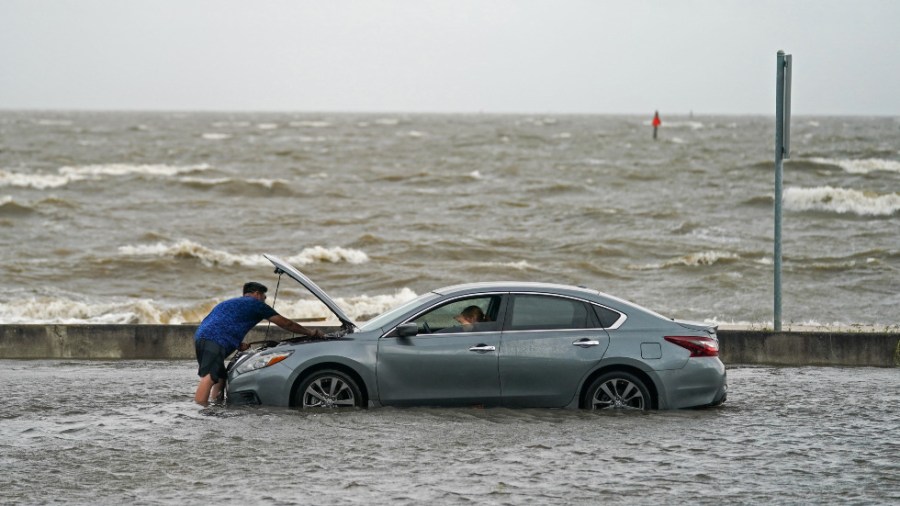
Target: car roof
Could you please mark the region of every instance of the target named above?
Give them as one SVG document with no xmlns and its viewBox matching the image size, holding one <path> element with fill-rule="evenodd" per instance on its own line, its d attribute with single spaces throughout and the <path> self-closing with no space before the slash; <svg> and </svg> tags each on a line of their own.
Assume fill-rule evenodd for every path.
<svg viewBox="0 0 900 506">
<path fill-rule="evenodd" d="M 487 292 L 526 292 L 555 294 L 587 299 L 603 305 L 607 305 L 619 311 L 627 311 L 632 312 L 636 310 L 666 320 L 671 319 L 654 311 L 635 303 L 610 294 L 586 287 L 551 283 L 511 281 L 494 281 L 490 282 L 481 282 L 453 285 L 431 291 L 442 296 L 463 295 Z"/>
<path fill-rule="evenodd" d="M 433 290 L 433 292 L 443 295 L 483 292 L 485 291 L 542 292 L 554 293 L 571 295 L 590 296 L 604 295 L 601 292 L 583 287 L 551 283 L 533 282 L 509 281 L 493 281 L 489 282 L 479 282 L 453 285 Z"/>
</svg>

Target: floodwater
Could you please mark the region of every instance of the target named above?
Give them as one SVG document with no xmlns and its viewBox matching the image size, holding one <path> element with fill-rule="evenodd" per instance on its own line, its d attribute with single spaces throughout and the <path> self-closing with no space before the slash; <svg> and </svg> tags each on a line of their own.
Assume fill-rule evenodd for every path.
<svg viewBox="0 0 900 506">
<path fill-rule="evenodd" d="M 0 361 L 0 380 L 4 400 L 0 408 L 0 503 L 178 504 L 215 502 L 265 504 L 560 504 L 783 503 L 897 504 L 900 498 L 900 379 L 897 369 L 730 367 L 730 400 L 716 409 L 642 413 L 488 409 L 392 409 L 304 412 L 289 409 L 200 407 L 192 404 L 195 365 L 188 361 Z"/>
</svg>

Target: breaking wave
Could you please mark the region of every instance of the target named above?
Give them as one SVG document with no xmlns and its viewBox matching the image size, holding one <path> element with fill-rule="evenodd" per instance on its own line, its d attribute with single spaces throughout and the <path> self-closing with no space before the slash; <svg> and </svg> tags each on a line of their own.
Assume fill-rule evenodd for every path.
<svg viewBox="0 0 900 506">
<path fill-rule="evenodd" d="M 42 297 L 15 300 L 0 305 L 0 323 L 7 324 L 27 323 L 32 324 L 76 324 L 81 323 L 104 324 L 179 324 L 187 322 L 199 322 L 212 307 L 212 302 L 194 307 L 173 308 L 163 306 L 153 300 L 145 299 L 132 301 L 88 302 L 56 297 Z"/>
<path fill-rule="evenodd" d="M 855 174 L 867 174 L 871 172 L 879 171 L 896 172 L 900 173 L 900 161 L 880 159 L 876 158 L 860 159 L 840 159 L 818 158 L 814 157 L 807 160 L 812 163 L 839 167 L 848 173 Z"/>
<path fill-rule="evenodd" d="M 204 133 L 200 136 L 204 139 L 209 140 L 225 140 L 233 137 L 229 134 L 211 132 L 213 133 Z"/>
<path fill-rule="evenodd" d="M 699 130 L 704 128 L 704 124 L 700 122 L 696 121 L 666 121 L 661 124 L 661 128 L 687 128 L 693 130 Z M 651 120 L 648 120 L 643 123 L 646 125 L 651 125 Z"/>
<path fill-rule="evenodd" d="M 28 187 L 41 190 L 51 188 L 57 188 L 63 186 L 76 179 L 83 179 L 80 177 L 64 176 L 56 174 L 26 174 L 7 171 L 0 169 L 0 186 Z"/>
<path fill-rule="evenodd" d="M 289 123 L 290 126 L 295 127 L 318 128 L 323 128 L 330 127 L 332 124 L 326 121 L 308 120 L 303 120 L 301 121 L 293 121 Z"/>
<path fill-rule="evenodd" d="M 786 209 L 794 211 L 821 211 L 842 214 L 850 213 L 862 216 L 890 216 L 900 210 L 900 193 L 885 194 L 826 186 L 814 188 L 787 188 L 784 193 L 784 202 Z"/>
<path fill-rule="evenodd" d="M 161 164 L 146 164 L 142 165 L 124 164 L 100 164 L 102 165 L 68 166 L 59 169 L 59 173 L 63 175 L 94 177 L 111 176 L 115 177 L 129 175 L 172 176 L 185 173 L 195 172 L 209 170 L 211 166 L 204 164 L 184 166 L 173 166 Z"/>
<path fill-rule="evenodd" d="M 0 169 L 0 186 L 28 187 L 41 190 L 45 189 L 62 187 L 72 182 L 90 179 L 101 179 L 107 177 L 118 177 L 132 175 L 163 176 L 167 177 L 187 173 L 208 170 L 212 167 L 206 164 L 183 166 L 174 166 L 159 164 L 140 165 L 128 164 L 104 164 L 100 165 L 66 166 L 59 168 L 56 174 L 11 172 Z"/>
<path fill-rule="evenodd" d="M 9 302 L 0 304 L 0 324 L 167 324 L 174 325 L 200 322 L 218 301 L 211 301 L 185 306 L 168 306 L 151 299 L 119 301 L 82 301 L 59 297 L 36 297 L 15 299 Z M 371 296 L 363 295 L 335 299 L 336 303 L 358 324 L 416 297 L 416 293 L 407 287 L 395 293 Z M 337 321 L 325 305 L 315 298 L 298 300 L 276 300 L 275 308 L 279 313 L 296 320 L 313 321 L 317 324 L 336 325 Z"/>
<path fill-rule="evenodd" d="M 349 318 L 359 324 L 375 317 L 408 301 L 418 296 L 413 290 L 405 287 L 395 293 L 372 296 L 362 295 L 347 297 L 335 297 L 334 302 L 343 309 Z M 308 299 L 306 300 L 286 301 L 280 300 L 276 302 L 274 306 L 279 313 L 293 319 L 324 320 L 326 324 L 335 324 L 336 320 L 329 310 L 317 299 Z"/>
<path fill-rule="evenodd" d="M 739 255 L 730 252 L 712 251 L 706 251 L 687 255 L 671 259 L 662 263 L 641 265 L 629 265 L 628 268 L 634 270 L 655 270 L 679 266 L 697 267 L 714 265 L 721 262 L 728 262 L 740 259 Z"/>
<path fill-rule="evenodd" d="M 18 215 L 31 213 L 35 211 L 31 206 L 17 202 L 11 196 L 0 198 L 0 215 Z"/>
<path fill-rule="evenodd" d="M 502 268 L 509 268 L 522 271 L 529 270 L 536 270 L 536 267 L 531 264 L 525 260 L 522 260 L 517 262 L 487 262 L 477 264 L 481 267 Z"/>
<path fill-rule="evenodd" d="M 291 184 L 289 181 L 282 179 L 266 179 L 262 178 L 248 179 L 238 179 L 225 177 L 221 178 L 203 178 L 187 176 L 179 178 L 180 182 L 198 189 L 221 188 L 232 188 L 238 191 L 245 189 L 247 185 L 253 186 L 268 190 L 282 190 L 290 194 Z"/>
<path fill-rule="evenodd" d="M 195 259 L 207 266 L 234 266 L 257 267 L 272 265 L 262 254 L 245 255 L 233 254 L 226 251 L 212 249 L 190 240 L 183 240 L 173 244 L 159 243 L 150 245 L 126 246 L 119 247 L 118 251 L 121 255 L 131 257 L 165 257 L 179 259 Z M 316 263 L 342 263 L 359 264 L 368 262 L 369 258 L 365 253 L 359 250 L 349 249 L 339 247 L 327 248 L 320 246 L 315 246 L 303 249 L 299 254 L 287 258 L 287 262 L 297 265 L 306 265 Z"/>
</svg>

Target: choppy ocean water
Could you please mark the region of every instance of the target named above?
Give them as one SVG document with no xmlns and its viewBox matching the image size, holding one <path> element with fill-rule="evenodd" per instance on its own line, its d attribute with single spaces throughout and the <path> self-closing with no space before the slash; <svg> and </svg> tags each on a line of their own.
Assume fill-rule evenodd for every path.
<svg viewBox="0 0 900 506">
<path fill-rule="evenodd" d="M 475 280 L 553 281 L 594 287 L 675 317 L 723 323 L 764 324 L 772 321 L 773 152 L 774 122 L 767 117 L 664 117 L 659 141 L 652 141 L 649 117 L 585 116 L 27 112 L 0 111 L 0 323 L 64 322 L 171 323 L 199 321 L 216 301 L 236 295 L 242 282 L 253 279 L 275 286 L 276 278 L 261 252 L 289 259 L 339 301 L 352 317 L 362 320 L 434 287 Z M 785 163 L 783 318 L 786 324 L 896 324 L 900 285 L 900 118 L 794 117 L 791 159 Z M 324 318 L 328 311 L 285 282 L 275 308 L 293 318 Z"/>
<path fill-rule="evenodd" d="M 378 409 L 334 412 L 265 408 L 200 408 L 192 403 L 195 365 L 187 361 L 2 361 L 0 368 L 5 401 L 0 406 L 0 503 L 7 504 L 454 504 L 832 504 L 886 505 L 900 502 L 900 424 L 900 378 L 895 369 L 857 368 L 731 368 L 729 401 L 719 408 L 645 413 L 491 409 Z"/>
</svg>

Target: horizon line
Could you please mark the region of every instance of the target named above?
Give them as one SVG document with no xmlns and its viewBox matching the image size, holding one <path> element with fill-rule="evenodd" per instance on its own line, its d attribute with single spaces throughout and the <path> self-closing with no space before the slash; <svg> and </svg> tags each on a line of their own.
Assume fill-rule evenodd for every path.
<svg viewBox="0 0 900 506">
<path fill-rule="evenodd" d="M 399 115 L 469 115 L 518 116 L 541 115 L 576 116 L 652 116 L 654 112 L 576 112 L 554 111 L 493 111 L 479 110 L 467 111 L 377 110 L 310 110 L 288 109 L 215 109 L 199 108 L 195 109 L 165 108 L 152 109 L 130 108 L 75 108 L 29 107 L 17 108 L 0 106 L 0 112 L 45 112 L 68 113 L 123 113 L 198 114 L 297 114 L 372 115 L 384 114 Z M 729 116 L 753 116 L 760 117 L 775 116 L 774 107 L 772 113 L 744 112 L 716 112 L 678 111 L 669 113 L 661 112 L 662 117 Z M 800 113 L 793 111 L 792 117 L 900 117 L 900 113 Z"/>
</svg>

